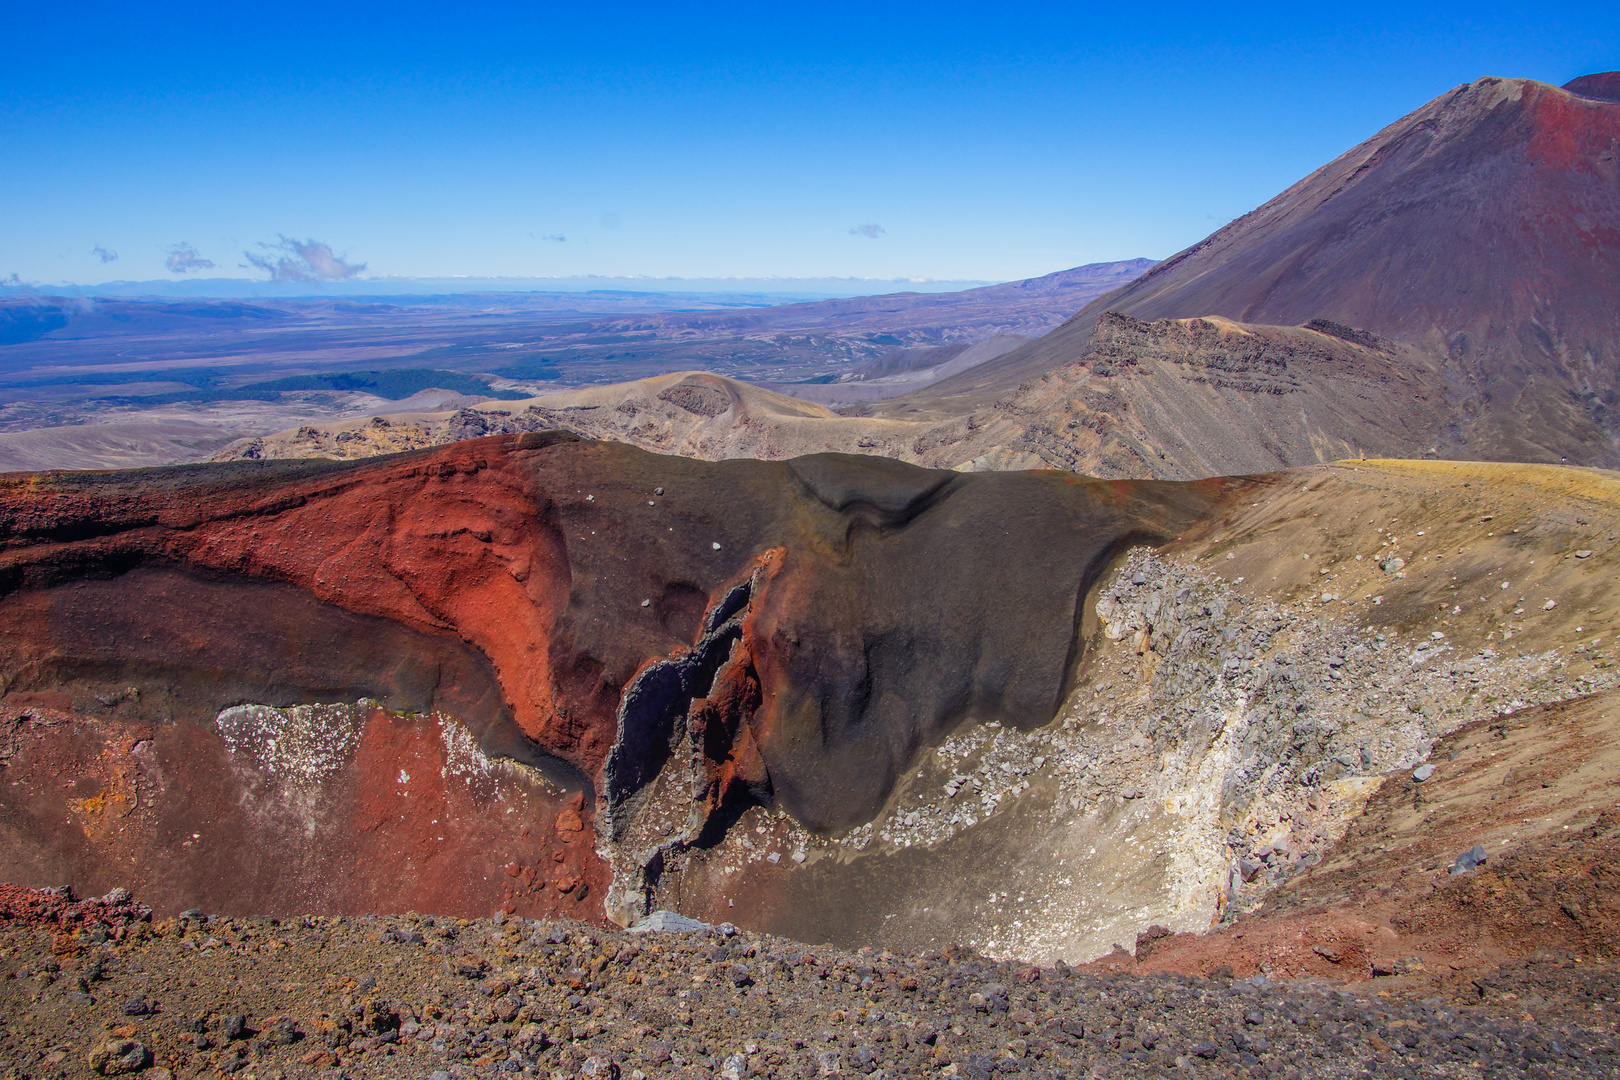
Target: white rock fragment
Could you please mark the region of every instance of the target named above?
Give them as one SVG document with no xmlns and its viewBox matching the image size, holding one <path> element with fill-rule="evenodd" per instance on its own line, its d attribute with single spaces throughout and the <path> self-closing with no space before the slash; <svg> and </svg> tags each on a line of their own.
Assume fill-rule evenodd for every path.
<svg viewBox="0 0 1620 1080">
<path fill-rule="evenodd" d="M 651 913 L 629 928 L 629 932 L 636 933 L 661 932 L 695 932 L 708 930 L 710 925 L 667 910 L 659 910 Z"/>
</svg>

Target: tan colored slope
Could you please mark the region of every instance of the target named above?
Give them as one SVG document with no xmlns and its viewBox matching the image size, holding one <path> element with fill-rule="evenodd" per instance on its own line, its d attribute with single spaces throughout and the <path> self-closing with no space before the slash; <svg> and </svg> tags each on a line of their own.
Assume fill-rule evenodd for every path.
<svg viewBox="0 0 1620 1080">
<path fill-rule="evenodd" d="M 230 443 L 234 434 L 226 425 L 170 418 L 140 419 L 121 422 L 91 423 L 0 432 L 0 472 L 31 471 L 53 468 L 95 469 L 143 467 L 193 461 Z"/>
<path fill-rule="evenodd" d="M 1546 942 L 1559 928 L 1520 925 L 1559 909 L 1540 900 L 1519 919 L 1496 892 L 1541 891 L 1572 870 L 1563 863 L 1534 872 L 1538 853 L 1589 828 L 1615 773 L 1616 632 L 1620 632 L 1620 474 L 1572 468 L 1441 462 L 1357 461 L 1232 482 L 1230 510 L 1180 541 L 1121 559 L 1086 605 L 1084 643 L 1071 691 L 1054 725 L 1029 732 L 966 727 L 922 760 L 872 826 L 833 838 L 806 837 L 783 816 L 754 810 L 718 850 L 691 861 L 661 887 L 681 910 L 817 939 L 924 948 L 962 940 L 992 954 L 1081 961 L 1133 943 L 1154 924 L 1192 936 L 1231 926 L 1217 938 L 1179 938 L 1149 965 L 1208 973 L 1226 962 L 1240 971 L 1370 977 L 1373 965 L 1416 954 L 1474 971 Z M 1453 856 L 1479 842 L 1508 876 L 1445 893 Z M 1612 844 L 1575 868 L 1589 877 L 1617 871 Z M 1428 760 L 1438 769 L 1415 811 L 1411 769 Z M 1474 926 L 1468 888 L 1488 893 L 1491 925 Z M 1570 932 L 1564 947 L 1591 952 L 1603 935 Z M 1576 902 L 1584 918 L 1593 892 L 1584 884 Z M 1311 950 L 1316 943 L 1341 954 L 1337 963 Z M 1481 743 L 1505 721 L 1502 745 Z M 1249 917 L 1276 915 L 1267 931 Z"/>
<path fill-rule="evenodd" d="M 1166 320 L 1151 324 L 1112 314 L 1102 321 L 1085 357 L 1015 389 L 991 407 L 948 419 L 841 416 L 808 402 L 712 374 L 684 373 L 563 393 L 523 402 L 485 402 L 473 410 L 314 426 L 233 445 L 219 457 L 361 457 L 501 432 L 564 428 L 590 438 L 632 443 L 645 449 L 712 460 L 736 457 L 778 459 L 825 451 L 866 453 L 931 466 L 965 470 L 1055 468 L 1096 476 L 1179 479 L 1269 471 L 1365 454 L 1418 457 L 1434 446 L 1439 379 L 1419 356 L 1365 335 L 1359 341 L 1310 328 L 1245 326 L 1222 320 Z"/>
<path fill-rule="evenodd" d="M 1164 320 L 1150 324 L 1112 313 L 1102 319 L 1082 358 L 1021 385 L 987 409 L 933 424 L 927 437 L 940 448 L 922 459 L 931 464 L 955 466 L 966 459 L 979 468 L 1059 468 L 1096 476 L 1183 479 L 1261 472 L 1367 454 L 1419 458 L 1434 447 L 1440 389 L 1437 373 L 1420 355 L 1368 336 L 1363 343 L 1307 327 L 1247 326 L 1220 319 Z"/>
<path fill-rule="evenodd" d="M 521 401 L 491 401 L 453 412 L 394 414 L 368 419 L 306 426 L 262 438 L 241 440 L 215 455 L 214 460 L 304 458 L 356 459 L 493 434 L 564 428 L 588 438 L 628 443 L 652 451 L 709 460 L 745 457 L 774 460 L 831 450 L 863 451 L 881 444 L 899 446 L 922 425 L 841 417 L 819 405 L 729 378 L 703 372 L 681 372 L 625 383 L 583 388 Z"/>
<path fill-rule="evenodd" d="M 1256 914 L 1204 936 L 1144 934 L 1135 941 L 1135 956 L 1109 955 L 1100 967 L 1206 975 L 1224 967 L 1237 976 L 1323 976 L 1357 981 L 1375 977 L 1391 988 L 1463 987 L 1470 997 L 1489 996 L 1490 986 L 1468 986 L 1476 972 L 1529 956 L 1612 958 L 1620 948 L 1620 904 L 1610 882 L 1620 862 L 1620 815 L 1613 796 L 1620 787 L 1620 695 L 1613 690 L 1466 725 L 1439 740 L 1430 759 L 1437 770 L 1420 784 L 1407 769 L 1386 777 L 1324 861 L 1278 890 Z M 1454 874 L 1458 856 L 1478 845 L 1486 849 L 1486 864 Z"/>
</svg>

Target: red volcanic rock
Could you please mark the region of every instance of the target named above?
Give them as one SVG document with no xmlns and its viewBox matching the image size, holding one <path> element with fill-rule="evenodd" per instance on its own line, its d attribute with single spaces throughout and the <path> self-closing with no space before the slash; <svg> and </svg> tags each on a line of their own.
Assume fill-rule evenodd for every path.
<svg viewBox="0 0 1620 1080">
<path fill-rule="evenodd" d="M 1620 72 L 1605 72 L 1580 76 L 1563 85 L 1562 89 L 1578 96 L 1601 101 L 1620 102 Z"/>
<path fill-rule="evenodd" d="M 354 463 L 250 463 L 106 474 L 41 474 L 0 479 L 0 700 L 8 712 L 7 774 L 22 785 L 7 799 L 0 876 L 39 883 L 128 884 L 161 905 L 303 910 L 567 911 L 605 892 L 597 835 L 618 836 L 640 793 L 671 760 L 691 769 L 704 825 L 682 842 L 707 843 L 753 800 L 779 803 L 814 829 L 843 829 L 870 818 L 917 754 L 968 717 L 1027 726 L 1048 721 L 1066 693 L 1085 593 L 1121 542 L 1171 537 L 1219 503 L 1234 484 L 1106 483 L 1058 473 L 965 475 L 852 456 L 711 463 L 650 455 L 629 447 L 533 433 Z M 65 796 L 56 775 L 76 777 Z"/>
<path fill-rule="evenodd" d="M 195 905 L 209 911 L 342 912 L 416 909 L 463 915 L 487 914 L 498 906 L 530 916 L 560 911 L 594 916 L 597 912 L 549 895 L 534 873 L 552 874 L 555 856 L 600 892 L 605 883 L 589 846 L 547 828 L 569 797 L 551 784 L 477 757 L 470 737 L 445 738 L 449 717 L 405 717 L 375 709 L 362 716 L 344 759 L 317 775 L 290 775 L 233 749 L 201 723 L 152 724 L 34 707 L 0 709 L 9 787 L 0 826 L 5 852 L 2 874 L 14 880 L 72 882 L 77 889 L 99 892 L 121 885 L 140 891 L 167 913 Z M 516 875 L 500 873 L 503 863 L 518 867 Z"/>
</svg>

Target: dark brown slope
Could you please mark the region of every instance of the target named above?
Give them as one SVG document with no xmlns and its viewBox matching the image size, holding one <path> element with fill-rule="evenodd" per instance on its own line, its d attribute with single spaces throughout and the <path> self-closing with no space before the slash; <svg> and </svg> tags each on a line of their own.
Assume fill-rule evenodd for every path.
<svg viewBox="0 0 1620 1080">
<path fill-rule="evenodd" d="M 927 398 L 897 406 L 938 413 L 964 411 L 1081 355 L 1100 315 L 1112 309 L 1144 320 L 1218 316 L 1249 324 L 1297 326 L 1322 317 L 1422 349 L 1446 365 L 1443 453 L 1471 457 L 1620 463 L 1615 406 L 1620 403 L 1620 157 L 1620 75 L 1584 76 L 1564 90 L 1534 81 L 1487 78 L 1460 87 L 1401 119 L 1257 209 L 1087 308 L 1054 333 L 976 370 L 936 385 Z"/>
</svg>

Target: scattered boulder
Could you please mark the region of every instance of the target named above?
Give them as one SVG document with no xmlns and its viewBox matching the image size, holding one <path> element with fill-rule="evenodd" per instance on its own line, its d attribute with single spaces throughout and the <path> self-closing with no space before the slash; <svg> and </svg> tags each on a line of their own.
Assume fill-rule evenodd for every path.
<svg viewBox="0 0 1620 1080">
<path fill-rule="evenodd" d="M 1452 876 L 1464 874 L 1487 862 L 1487 854 L 1483 845 L 1476 844 L 1468 851 L 1458 855 L 1451 871 Z"/>
<path fill-rule="evenodd" d="M 660 910 L 651 913 L 628 929 L 633 933 L 662 932 L 700 932 L 713 929 L 709 924 L 683 916 L 669 910 Z"/>
<path fill-rule="evenodd" d="M 303 1038 L 303 1034 L 299 1031 L 294 1020 L 290 1017 L 283 1016 L 270 1018 L 265 1024 L 264 1042 L 274 1046 L 288 1046 L 294 1044 Z"/>
<path fill-rule="evenodd" d="M 1323 943 L 1319 943 L 1312 946 L 1312 952 L 1331 963 L 1338 964 L 1343 960 L 1343 953 L 1334 946 Z"/>
<path fill-rule="evenodd" d="M 1162 939 L 1172 937 L 1173 933 L 1169 928 L 1162 925 L 1154 924 L 1138 934 L 1136 938 L 1136 949 L 1135 954 L 1138 961 L 1145 960 L 1152 951 L 1156 943 Z"/>
<path fill-rule="evenodd" d="M 106 1076 L 121 1075 L 139 1072 L 151 1064 L 151 1053 L 141 1042 L 130 1039 L 113 1038 L 106 1041 L 90 1052 L 87 1063 L 94 1072 Z"/>
</svg>

